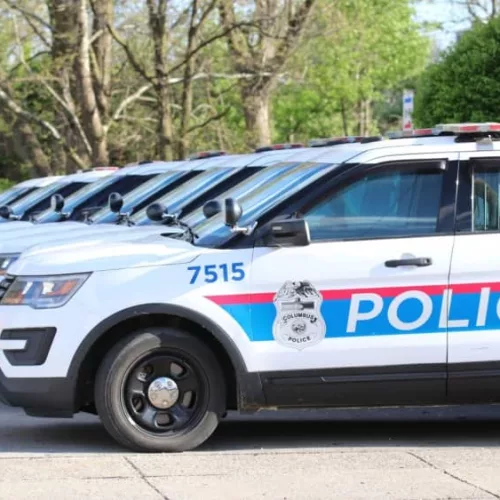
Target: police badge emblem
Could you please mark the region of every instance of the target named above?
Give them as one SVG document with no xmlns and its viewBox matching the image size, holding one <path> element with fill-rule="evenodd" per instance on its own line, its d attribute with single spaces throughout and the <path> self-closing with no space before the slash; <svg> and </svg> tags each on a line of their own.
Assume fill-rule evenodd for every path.
<svg viewBox="0 0 500 500">
<path fill-rule="evenodd" d="M 273 300 L 277 313 L 273 326 L 273 335 L 276 341 L 284 346 L 302 350 L 317 344 L 326 336 L 326 325 L 322 316 L 320 308 L 323 299 L 321 295 L 309 281 L 286 281 L 276 294 Z"/>
</svg>

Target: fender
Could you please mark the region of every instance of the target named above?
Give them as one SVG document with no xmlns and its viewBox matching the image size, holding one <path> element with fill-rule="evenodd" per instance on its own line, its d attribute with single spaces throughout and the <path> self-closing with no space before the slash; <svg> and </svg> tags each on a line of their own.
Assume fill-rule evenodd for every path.
<svg viewBox="0 0 500 500">
<path fill-rule="evenodd" d="M 81 365 L 95 342 L 103 336 L 110 329 L 127 320 L 152 314 L 158 314 L 176 316 L 193 322 L 210 332 L 226 351 L 236 373 L 237 381 L 239 405 L 240 409 L 251 410 L 265 406 L 265 400 L 260 375 L 256 373 L 249 373 L 245 361 L 232 339 L 214 321 L 202 314 L 182 306 L 158 303 L 150 303 L 136 306 L 122 310 L 105 319 L 91 330 L 80 345 L 71 362 L 67 375 L 75 390 Z"/>
</svg>

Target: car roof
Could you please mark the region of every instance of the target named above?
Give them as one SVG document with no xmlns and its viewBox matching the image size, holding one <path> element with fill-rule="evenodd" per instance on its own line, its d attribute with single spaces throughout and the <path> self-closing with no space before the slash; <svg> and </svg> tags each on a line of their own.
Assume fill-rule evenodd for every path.
<svg viewBox="0 0 500 500">
<path fill-rule="evenodd" d="M 361 162 L 367 162 L 383 156 L 443 153 L 473 151 L 483 151 L 487 150 L 500 151 L 500 143 L 494 142 L 486 145 L 479 142 L 472 141 L 464 142 L 456 142 L 456 136 L 438 136 L 434 137 L 415 137 L 396 139 L 387 139 L 374 142 L 364 143 L 350 143 L 332 146 L 317 148 L 324 151 L 314 161 L 319 162 L 338 164 L 352 161 Z"/>
<path fill-rule="evenodd" d="M 64 176 L 49 176 L 45 177 L 41 177 L 27 180 L 19 183 L 14 186 L 16 188 L 21 188 L 44 187 L 64 178 Z"/>
</svg>

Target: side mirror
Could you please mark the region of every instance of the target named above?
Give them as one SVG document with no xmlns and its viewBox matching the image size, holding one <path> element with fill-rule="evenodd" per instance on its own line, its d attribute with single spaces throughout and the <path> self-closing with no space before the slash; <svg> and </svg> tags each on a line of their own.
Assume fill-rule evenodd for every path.
<svg viewBox="0 0 500 500">
<path fill-rule="evenodd" d="M 165 206 L 161 203 L 157 202 L 152 204 L 148 207 L 146 211 L 147 217 L 151 220 L 155 222 L 162 222 L 168 213 L 168 211 Z"/>
<path fill-rule="evenodd" d="M 303 219 L 286 219 L 272 222 L 266 235 L 264 241 L 266 246 L 276 246 L 285 247 L 306 246 L 311 243 L 309 227 L 307 221 Z"/>
<path fill-rule="evenodd" d="M 239 221 L 243 214 L 243 210 L 240 204 L 235 200 L 231 198 L 227 198 L 225 201 L 225 224 L 230 227 L 236 227 Z"/>
<path fill-rule="evenodd" d="M 50 206 L 53 211 L 57 213 L 61 213 L 63 209 L 65 204 L 65 200 L 63 196 L 59 194 L 55 194 L 51 196 L 50 202 Z"/>
<path fill-rule="evenodd" d="M 9 206 L 5 205 L 0 207 L 0 217 L 8 220 L 11 218 L 12 214 L 13 213 L 11 208 Z"/>
<path fill-rule="evenodd" d="M 211 200 L 204 204 L 203 208 L 203 212 L 204 216 L 208 219 L 218 214 L 222 211 L 222 207 L 219 201 L 215 200 Z"/>
<path fill-rule="evenodd" d="M 108 205 L 111 212 L 119 214 L 120 213 L 124 203 L 122 196 L 118 193 L 114 192 L 109 195 L 108 201 Z"/>
</svg>

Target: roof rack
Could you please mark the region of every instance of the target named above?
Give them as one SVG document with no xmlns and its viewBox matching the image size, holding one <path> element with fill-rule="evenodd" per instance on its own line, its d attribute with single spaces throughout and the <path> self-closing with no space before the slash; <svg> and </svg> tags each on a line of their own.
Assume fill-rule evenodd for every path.
<svg viewBox="0 0 500 500">
<path fill-rule="evenodd" d="M 90 170 L 92 171 L 114 171 L 119 170 L 119 167 L 115 166 L 102 166 L 98 167 L 95 167 Z"/>
<path fill-rule="evenodd" d="M 350 143 L 366 143 L 379 141 L 384 139 L 380 136 L 341 136 L 343 137 L 321 138 L 317 139 L 313 139 L 309 141 L 309 147 L 322 147 L 331 146 Z"/>
<path fill-rule="evenodd" d="M 306 147 L 303 143 L 283 143 L 281 144 L 275 144 L 266 146 L 262 146 L 255 149 L 254 152 L 257 153 L 278 150 L 293 149 Z"/>
<path fill-rule="evenodd" d="M 188 160 L 192 161 L 193 160 L 203 159 L 227 155 L 228 153 L 224 151 L 214 150 L 210 151 L 204 151 L 196 153 L 188 157 Z"/>
</svg>

